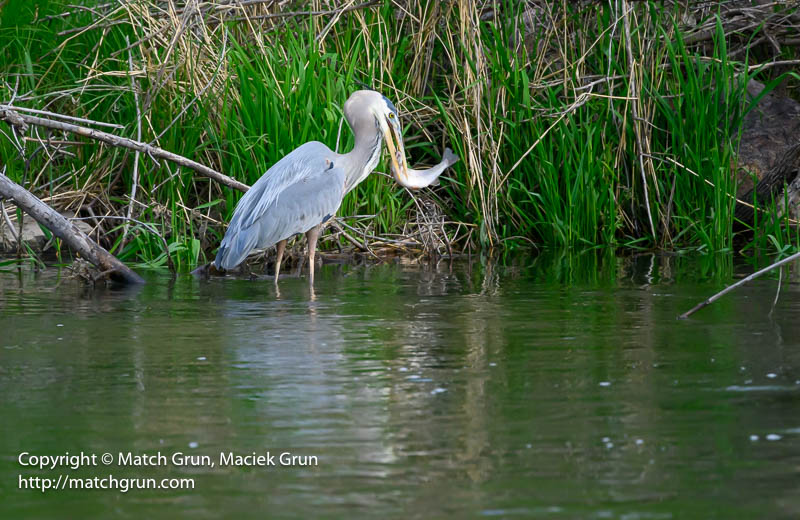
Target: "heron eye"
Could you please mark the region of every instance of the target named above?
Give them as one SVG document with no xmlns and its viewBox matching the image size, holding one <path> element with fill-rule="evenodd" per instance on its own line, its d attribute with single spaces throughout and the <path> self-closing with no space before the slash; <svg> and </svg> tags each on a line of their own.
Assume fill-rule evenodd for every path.
<svg viewBox="0 0 800 520">
<path fill-rule="evenodd" d="M 390 119 L 394 119 L 395 118 L 394 113 L 390 113 L 389 116 Z"/>
</svg>

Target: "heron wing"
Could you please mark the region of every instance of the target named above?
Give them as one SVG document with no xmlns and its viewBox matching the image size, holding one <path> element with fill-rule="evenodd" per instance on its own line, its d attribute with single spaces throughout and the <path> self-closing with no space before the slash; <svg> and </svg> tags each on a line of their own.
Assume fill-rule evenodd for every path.
<svg viewBox="0 0 800 520">
<path fill-rule="evenodd" d="M 234 215 L 221 244 L 215 262 L 218 268 L 230 269 L 241 263 L 253 249 L 269 247 L 279 241 L 307 231 L 331 217 L 337 210 L 343 197 L 345 173 L 331 161 L 335 155 L 323 143 L 311 142 L 299 147 L 272 166 L 244 195 L 234 211 Z"/>
</svg>

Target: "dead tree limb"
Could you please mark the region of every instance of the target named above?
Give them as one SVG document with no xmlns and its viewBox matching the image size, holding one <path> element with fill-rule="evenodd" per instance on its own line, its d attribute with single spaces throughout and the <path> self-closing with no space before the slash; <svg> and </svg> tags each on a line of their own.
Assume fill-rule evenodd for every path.
<svg viewBox="0 0 800 520">
<path fill-rule="evenodd" d="M 800 257 L 800 251 L 784 259 L 770 265 L 727 287 L 694 307 L 688 311 L 678 316 L 678 319 L 685 319 L 697 311 L 712 303 L 729 292 L 753 280 L 774 269 L 796 260 Z"/>
<path fill-rule="evenodd" d="M 73 224 L 21 186 L 15 183 L 4 174 L 0 172 L 0 196 L 13 200 L 15 204 L 52 232 L 56 236 L 62 239 L 71 248 L 102 271 L 108 273 L 109 277 L 113 280 L 129 284 L 141 284 L 145 281 L 137 274 L 108 252 L 93 241 Z"/>
<path fill-rule="evenodd" d="M 23 130 L 29 125 L 33 125 L 72 133 L 108 144 L 113 146 L 126 148 L 147 154 L 155 158 L 167 160 L 188 168 L 203 176 L 210 178 L 221 184 L 240 191 L 245 192 L 249 189 L 247 185 L 206 166 L 184 157 L 151 145 L 111 134 L 94 129 L 54 120 L 18 113 L 11 107 L 0 105 L 0 121 L 4 121 Z"/>
</svg>

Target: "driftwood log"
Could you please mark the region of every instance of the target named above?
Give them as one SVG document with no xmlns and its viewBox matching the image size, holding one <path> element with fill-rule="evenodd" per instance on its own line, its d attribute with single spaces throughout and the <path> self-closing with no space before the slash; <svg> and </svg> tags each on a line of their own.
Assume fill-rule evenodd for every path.
<svg viewBox="0 0 800 520">
<path fill-rule="evenodd" d="M 52 232 L 56 236 L 60 238 L 70 247 L 105 273 L 113 280 L 129 284 L 140 284 L 145 283 L 143 279 L 120 261 L 92 240 L 76 226 L 47 205 L 21 186 L 15 183 L 5 175 L 0 172 L 0 196 L 7 199 L 12 199 L 15 204 Z"/>
</svg>

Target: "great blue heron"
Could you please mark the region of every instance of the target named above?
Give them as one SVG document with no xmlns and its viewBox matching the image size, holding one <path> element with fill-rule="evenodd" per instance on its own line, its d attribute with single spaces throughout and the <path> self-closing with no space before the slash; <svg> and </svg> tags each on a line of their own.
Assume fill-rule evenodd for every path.
<svg viewBox="0 0 800 520">
<path fill-rule="evenodd" d="M 310 142 L 300 146 L 274 164 L 245 194 L 239 202 L 219 248 L 214 265 L 219 270 L 228 270 L 237 266 L 255 249 L 262 249 L 277 244 L 277 257 L 275 265 L 275 281 L 277 282 L 287 239 L 299 233 L 307 234 L 310 280 L 313 285 L 316 244 L 322 225 L 336 213 L 345 194 L 365 179 L 374 170 L 380 159 L 382 138 L 386 143 L 390 157 L 390 169 L 399 183 L 410 188 L 420 188 L 431 184 L 445 168 L 458 159 L 447 149 L 441 164 L 424 171 L 408 169 L 398 114 L 392 102 L 378 92 L 362 90 L 351 94 L 344 106 L 344 114 L 354 134 L 355 146 L 348 154 L 338 154 L 319 142 Z"/>
</svg>

